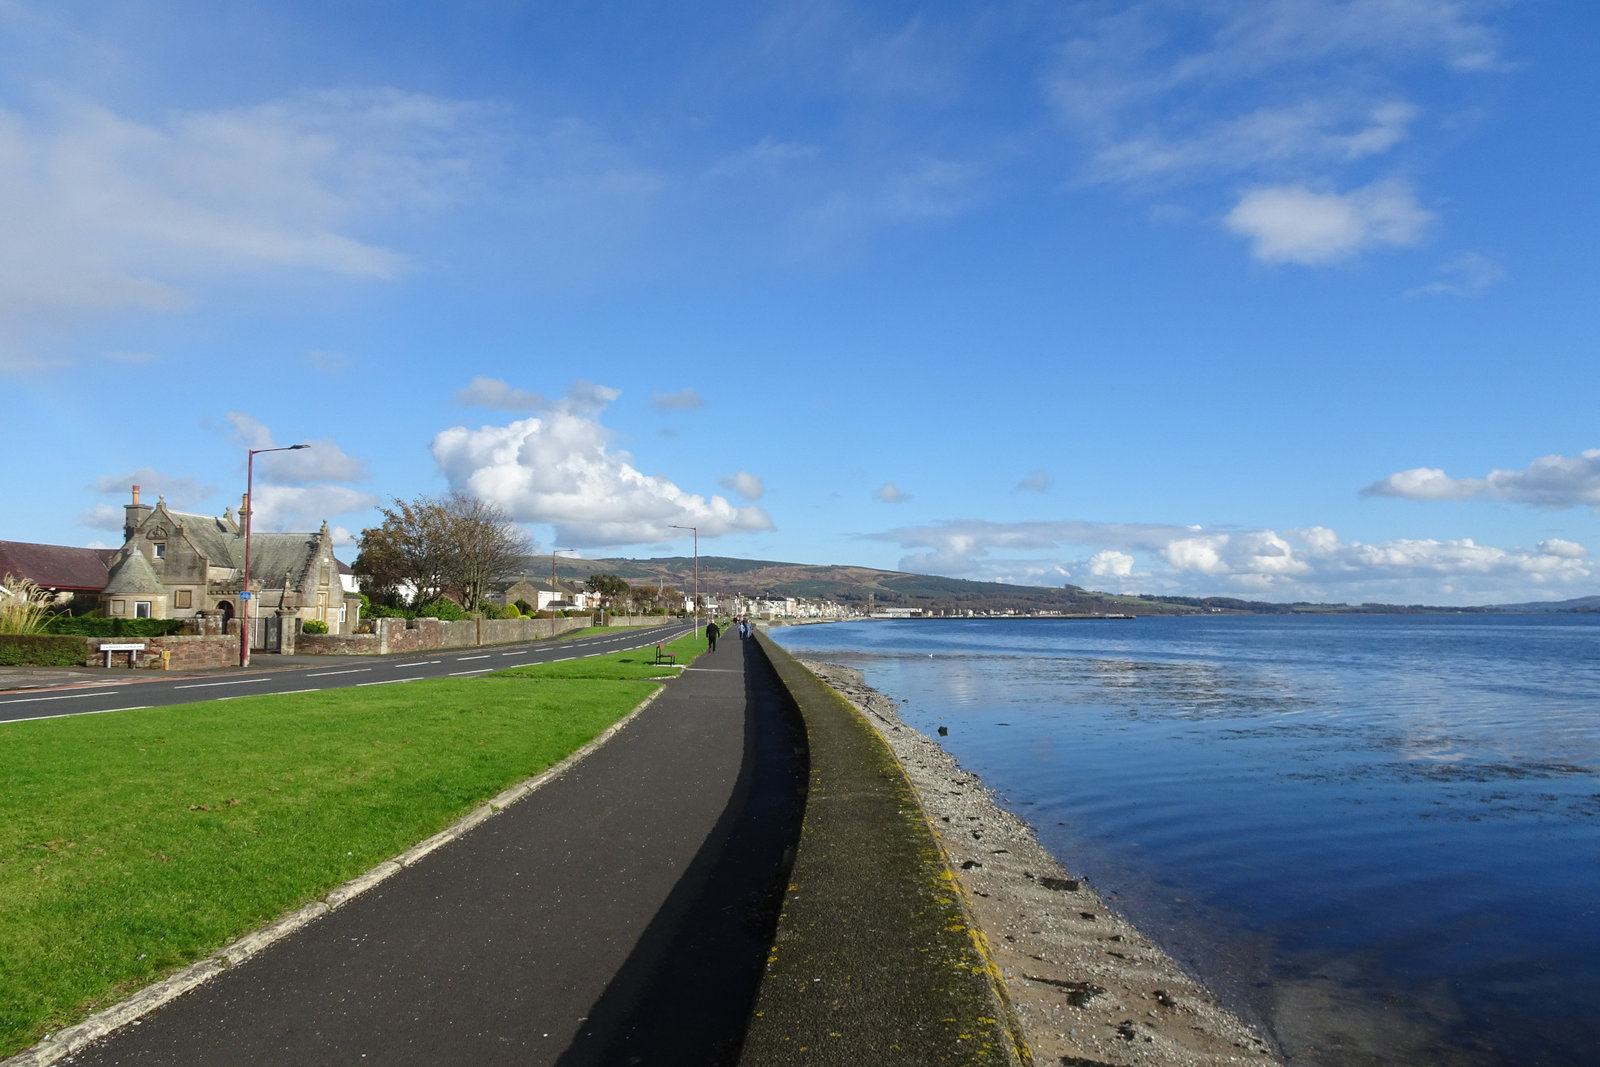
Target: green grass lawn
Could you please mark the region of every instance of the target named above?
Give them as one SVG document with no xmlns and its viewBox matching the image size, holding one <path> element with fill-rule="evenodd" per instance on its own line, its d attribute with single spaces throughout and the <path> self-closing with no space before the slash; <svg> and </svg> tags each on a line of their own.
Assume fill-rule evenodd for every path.
<svg viewBox="0 0 1600 1067">
<path fill-rule="evenodd" d="M 659 684 L 648 679 L 673 671 L 649 664 L 654 649 L 527 668 L 476 679 L 427 681 L 0 725 L 0 1057 L 6 1056 L 296 908 L 436 832 L 491 795 L 556 763 L 628 712 Z M 699 652 L 691 638 L 674 643 L 683 663 Z"/>
</svg>

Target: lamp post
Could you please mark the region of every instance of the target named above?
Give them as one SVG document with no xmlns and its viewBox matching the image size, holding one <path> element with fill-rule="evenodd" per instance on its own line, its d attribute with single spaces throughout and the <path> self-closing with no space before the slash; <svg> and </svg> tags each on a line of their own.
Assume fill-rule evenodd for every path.
<svg viewBox="0 0 1600 1067">
<path fill-rule="evenodd" d="M 567 548 L 563 549 L 552 549 L 551 556 L 551 605 L 552 617 L 554 614 L 554 604 L 559 598 L 557 593 L 556 560 L 558 553 L 567 552 L 575 552 L 575 549 Z"/>
<path fill-rule="evenodd" d="M 305 449 L 311 446 L 303 443 L 298 445 L 249 450 L 247 464 L 247 490 L 245 496 L 245 547 L 242 598 L 246 605 L 241 622 L 240 655 L 240 668 L 248 668 L 250 660 L 250 644 L 253 615 L 254 596 L 250 586 L 251 531 L 253 515 L 253 461 L 255 455 L 270 452 Z"/>
<path fill-rule="evenodd" d="M 668 524 L 670 528 L 684 529 L 692 531 L 694 536 L 694 578 L 693 601 L 693 618 L 694 636 L 698 639 L 699 629 L 698 624 L 699 606 L 698 583 L 698 529 L 694 526 L 685 526 L 673 524 Z"/>
</svg>

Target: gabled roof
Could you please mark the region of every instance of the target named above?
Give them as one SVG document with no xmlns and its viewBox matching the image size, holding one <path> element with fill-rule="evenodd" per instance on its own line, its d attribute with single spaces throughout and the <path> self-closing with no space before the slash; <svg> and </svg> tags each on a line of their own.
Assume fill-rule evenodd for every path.
<svg viewBox="0 0 1600 1067">
<path fill-rule="evenodd" d="M 160 506 L 174 525 L 180 527 L 184 535 L 201 555 L 205 556 L 211 566 L 242 568 L 243 556 L 242 537 L 227 519 L 174 511 L 165 508 L 164 501 Z"/>
<path fill-rule="evenodd" d="M 42 588 L 69 591 L 99 592 L 108 580 L 108 563 L 118 554 L 116 549 L 95 549 L 32 543 L 0 541 L 0 577 L 10 574 L 31 580 Z"/>
</svg>

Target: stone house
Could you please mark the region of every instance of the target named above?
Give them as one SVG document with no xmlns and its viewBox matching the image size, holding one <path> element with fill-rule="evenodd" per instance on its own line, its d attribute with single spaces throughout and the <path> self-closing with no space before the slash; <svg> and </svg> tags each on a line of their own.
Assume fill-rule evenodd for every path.
<svg viewBox="0 0 1600 1067">
<path fill-rule="evenodd" d="M 164 618 L 219 617 L 223 625 L 244 613 L 245 519 L 249 502 L 244 499 L 237 517 L 227 508 L 221 518 L 174 511 L 160 498 L 155 506 L 141 503 L 138 486 L 132 486 L 132 501 L 125 506 L 124 544 L 111 561 L 100 601 L 106 616 Z M 254 616 L 323 621 L 334 634 L 353 633 L 358 623 L 359 601 L 343 587 L 340 562 L 335 558 L 327 522 L 315 533 L 250 533 L 250 590 L 256 604 Z"/>
</svg>

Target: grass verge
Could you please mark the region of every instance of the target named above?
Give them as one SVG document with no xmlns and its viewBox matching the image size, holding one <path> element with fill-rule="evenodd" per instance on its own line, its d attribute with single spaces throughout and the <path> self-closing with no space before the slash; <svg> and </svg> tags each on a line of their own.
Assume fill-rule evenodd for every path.
<svg viewBox="0 0 1600 1067">
<path fill-rule="evenodd" d="M 0 725 L 0 975 L 0 1058 L 216 950 L 238 936 L 315 899 L 447 825 L 493 794 L 558 762 L 633 708 L 656 687 L 653 649 L 520 670 L 504 676 L 325 691 Z M 692 640 L 679 653 L 690 660 Z"/>
</svg>

